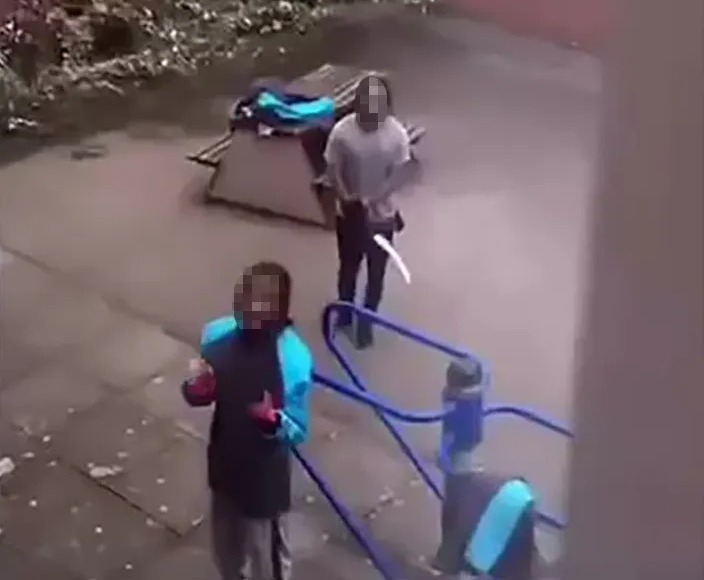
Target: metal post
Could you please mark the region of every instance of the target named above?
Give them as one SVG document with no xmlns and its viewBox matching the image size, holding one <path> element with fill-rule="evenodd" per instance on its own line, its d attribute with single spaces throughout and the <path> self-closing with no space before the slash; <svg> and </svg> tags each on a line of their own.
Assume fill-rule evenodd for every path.
<svg viewBox="0 0 704 580">
<path fill-rule="evenodd" d="M 441 466 L 447 477 L 465 474 L 471 470 L 472 455 L 476 447 L 482 441 L 482 425 L 483 405 L 482 388 L 483 372 L 478 362 L 472 359 L 452 360 L 446 372 L 446 385 L 442 394 L 444 406 L 447 412 L 443 421 L 442 428 Z"/>
<path fill-rule="evenodd" d="M 473 453 L 482 439 L 483 399 L 482 383 L 484 378 L 481 366 L 477 361 L 468 358 L 451 361 L 446 373 L 446 385 L 442 394 L 444 406 L 447 412 L 443 420 L 441 446 L 439 454 L 441 468 L 445 477 L 445 489 L 441 520 L 441 544 L 435 559 L 435 567 L 446 574 L 458 574 L 461 557 L 457 550 L 464 546 L 465 524 L 457 517 L 466 494 L 464 490 L 468 488 L 472 470 L 472 461 Z"/>
</svg>

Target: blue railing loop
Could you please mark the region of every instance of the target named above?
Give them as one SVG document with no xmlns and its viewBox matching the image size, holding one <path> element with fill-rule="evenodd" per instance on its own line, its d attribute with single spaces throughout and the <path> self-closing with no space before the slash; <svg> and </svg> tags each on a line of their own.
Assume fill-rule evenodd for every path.
<svg viewBox="0 0 704 580">
<path fill-rule="evenodd" d="M 456 348 L 430 336 L 394 322 L 371 310 L 359 307 L 352 303 L 339 301 L 330 303 L 323 309 L 321 323 L 324 340 L 326 345 L 359 392 L 368 393 L 369 389 L 365 381 L 354 369 L 349 359 L 335 342 L 335 317 L 340 311 L 352 310 L 355 316 L 367 318 L 374 323 L 410 340 L 438 351 L 454 359 L 462 360 L 467 359 L 475 361 L 480 365 L 484 386 L 490 384 L 490 375 L 485 364 L 474 353 Z M 403 452 L 409 459 L 420 476 L 438 499 L 443 500 L 443 491 L 441 486 L 426 467 L 425 462 L 408 443 L 389 417 L 412 423 L 424 423 L 442 420 L 446 414 L 445 410 L 434 413 L 417 414 L 429 420 L 418 421 L 390 406 L 385 409 L 378 405 L 372 405 L 377 415 Z M 351 389 L 338 389 L 339 383 L 333 386 L 327 377 L 318 377 L 323 379 L 322 383 L 351 398 Z"/>
<path fill-rule="evenodd" d="M 337 496 L 331 486 L 326 479 L 300 449 L 293 448 L 292 452 L 308 475 L 328 501 L 333 509 L 362 548 L 371 562 L 385 580 L 399 580 L 403 577 L 398 566 L 369 534 L 360 520 Z"/>
<path fill-rule="evenodd" d="M 569 428 L 556 421 L 528 408 L 506 405 L 483 407 L 482 399 L 491 384 L 491 376 L 487 364 L 474 353 L 451 346 L 441 341 L 392 321 L 374 312 L 346 302 L 332 302 L 324 308 L 321 321 L 325 344 L 350 380 L 351 385 L 314 372 L 314 381 L 353 401 L 371 407 L 427 485 L 440 500 L 444 499 L 443 489 L 426 467 L 425 461 L 421 459 L 407 442 L 392 420 L 413 424 L 426 424 L 443 421 L 443 430 L 448 422 L 459 421 L 459 429 L 455 434 L 466 430 L 465 412 L 482 419 L 504 416 L 520 418 L 568 438 L 573 436 Z M 452 395 L 442 399 L 458 410 L 456 415 L 451 408 L 435 411 L 412 411 L 398 408 L 386 399 L 370 391 L 366 382 L 355 370 L 351 362 L 335 342 L 335 315 L 342 310 L 353 310 L 356 317 L 362 317 L 403 337 L 445 354 L 455 363 L 469 363 L 479 370 L 476 381 L 472 383 L 474 396 L 479 396 L 475 412 L 461 411 L 462 405 L 470 403 L 468 398 Z M 362 547 L 385 580 L 398 580 L 402 578 L 397 567 L 369 534 L 357 518 L 335 494 L 328 482 L 298 448 L 293 450 L 302 465 Z M 441 468 L 447 474 L 453 473 L 448 445 L 443 437 L 438 455 Z M 556 529 L 564 529 L 566 522 L 548 513 L 537 512 L 542 522 Z M 470 440 L 481 440 L 481 422 L 479 420 L 477 434 L 467 433 Z M 448 377 L 448 389 L 452 383 Z"/>
<path fill-rule="evenodd" d="M 322 325 L 322 332 L 326 346 L 352 381 L 360 390 L 367 391 L 367 386 L 362 378 L 355 372 L 349 359 L 338 346 L 335 341 L 335 315 L 341 311 L 350 310 L 357 316 L 363 317 L 382 327 L 408 339 L 442 353 L 453 359 L 470 359 L 475 361 L 481 366 L 484 379 L 484 387 L 488 388 L 491 383 L 491 376 L 489 365 L 476 354 L 466 350 L 456 348 L 435 338 L 392 321 L 374 311 L 357 306 L 349 302 L 337 301 L 327 304 L 323 310 L 321 319 Z"/>
<path fill-rule="evenodd" d="M 504 417 L 512 417 L 524 420 L 569 439 L 574 437 L 572 430 L 555 420 L 549 418 L 542 414 L 527 408 L 523 407 L 508 405 L 496 405 L 485 408 L 483 415 L 485 419 Z M 563 530 L 567 524 L 566 520 L 542 510 L 538 510 L 538 516 L 543 524 L 558 530 Z"/>
<path fill-rule="evenodd" d="M 355 401 L 366 405 L 379 413 L 381 413 L 405 423 L 416 424 L 427 424 L 441 421 L 449 411 L 442 410 L 427 412 L 410 411 L 396 408 L 392 404 L 381 397 L 369 391 L 357 389 L 344 384 L 336 380 L 314 372 L 314 381 L 342 395 Z"/>
<path fill-rule="evenodd" d="M 524 407 L 513 406 L 509 405 L 497 405 L 486 407 L 483 414 L 484 418 L 489 418 L 508 415 L 519 418 L 539 426 L 570 439 L 574 436 L 572 431 L 566 426 L 537 412 Z"/>
</svg>

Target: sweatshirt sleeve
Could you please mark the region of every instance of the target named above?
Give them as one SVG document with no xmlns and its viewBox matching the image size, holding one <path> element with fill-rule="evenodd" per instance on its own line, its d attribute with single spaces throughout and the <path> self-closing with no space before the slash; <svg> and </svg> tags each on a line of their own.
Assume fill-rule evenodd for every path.
<svg viewBox="0 0 704 580">
<path fill-rule="evenodd" d="M 309 395 L 311 383 L 302 381 L 292 386 L 287 392 L 286 395 L 285 407 L 281 413 L 281 424 L 279 435 L 291 445 L 298 445 L 303 443 L 307 440 L 309 432 Z"/>
<path fill-rule="evenodd" d="M 222 339 L 229 334 L 236 332 L 238 328 L 238 324 L 234 316 L 230 315 L 215 319 L 207 323 L 203 328 L 201 333 L 200 348 L 202 357 L 208 346 Z"/>
<path fill-rule="evenodd" d="M 181 389 L 184 400 L 190 405 L 196 407 L 208 406 L 214 402 L 216 394 L 216 381 L 212 371 L 208 370 L 195 377 L 189 378 L 182 383 Z M 200 357 L 208 363 L 210 347 L 227 335 L 237 330 L 237 322 L 233 316 L 225 316 L 209 322 L 202 328 L 200 344 Z"/>
<path fill-rule="evenodd" d="M 313 362 L 311 351 L 302 339 L 295 332 L 291 332 L 283 346 L 284 402 L 284 407 L 280 414 L 281 424 L 278 435 L 292 445 L 298 445 L 303 443 L 307 440 L 309 433 L 310 412 L 309 407 L 310 391 L 312 386 Z"/>
</svg>

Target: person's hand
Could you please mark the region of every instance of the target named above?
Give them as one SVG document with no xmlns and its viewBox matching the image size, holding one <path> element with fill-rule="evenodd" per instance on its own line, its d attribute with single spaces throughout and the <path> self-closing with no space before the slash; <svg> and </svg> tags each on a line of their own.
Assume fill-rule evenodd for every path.
<svg viewBox="0 0 704 580">
<path fill-rule="evenodd" d="M 346 190 L 344 190 L 338 189 L 338 197 L 341 201 L 346 202 L 348 202 L 354 199 L 355 199 L 355 195 L 350 192 Z"/>
<path fill-rule="evenodd" d="M 190 376 L 182 383 L 182 393 L 185 399 L 190 405 L 198 407 L 210 405 L 215 401 L 216 395 L 216 380 L 209 365 L 204 361 L 200 359 L 192 359 L 189 363 L 189 372 Z"/>
<path fill-rule="evenodd" d="M 249 411 L 254 418 L 270 423 L 277 423 L 279 418 L 278 415 L 278 410 L 274 408 L 271 395 L 268 391 L 264 391 L 263 401 L 250 406 Z"/>
<path fill-rule="evenodd" d="M 211 370 L 210 367 L 206 361 L 200 358 L 196 359 L 194 358 L 189 361 L 189 374 L 191 378 L 195 378 L 207 373 Z"/>
</svg>

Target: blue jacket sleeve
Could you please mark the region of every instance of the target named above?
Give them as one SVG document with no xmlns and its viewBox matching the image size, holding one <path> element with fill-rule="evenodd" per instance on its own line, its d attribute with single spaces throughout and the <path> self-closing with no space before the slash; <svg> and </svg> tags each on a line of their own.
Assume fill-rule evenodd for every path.
<svg viewBox="0 0 704 580">
<path fill-rule="evenodd" d="M 284 384 L 284 408 L 281 414 L 281 427 L 278 435 L 292 445 L 298 445 L 305 442 L 308 438 L 310 417 L 309 406 L 310 392 L 312 384 L 313 360 L 310 349 L 300 337 L 292 329 L 288 329 L 283 337 L 280 346 Z"/>
<path fill-rule="evenodd" d="M 206 350 L 208 346 L 222 339 L 227 335 L 238 330 L 238 325 L 234 316 L 230 315 L 215 319 L 205 324 L 201 333 L 200 350 L 202 356 Z"/>
<path fill-rule="evenodd" d="M 309 395 L 312 384 L 313 366 L 313 358 L 310 349 L 293 328 L 288 328 L 280 338 L 278 347 L 284 385 L 284 408 L 280 414 L 281 424 L 277 435 L 291 445 L 299 445 L 307 440 L 309 432 Z M 229 334 L 238 330 L 237 320 L 232 315 L 213 320 L 205 325 L 201 334 L 200 352 L 207 362 L 209 347 Z"/>
</svg>

